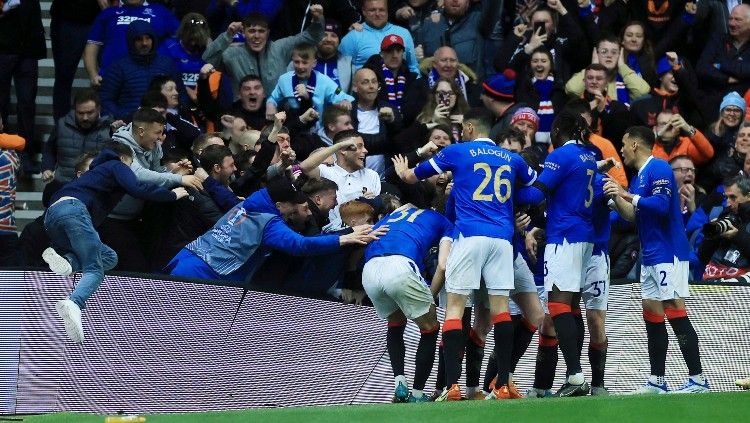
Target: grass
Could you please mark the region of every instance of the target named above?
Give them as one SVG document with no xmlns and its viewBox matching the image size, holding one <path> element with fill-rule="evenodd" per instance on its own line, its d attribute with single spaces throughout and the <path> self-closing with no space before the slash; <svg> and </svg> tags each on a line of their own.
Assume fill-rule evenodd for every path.
<svg viewBox="0 0 750 423">
<path fill-rule="evenodd" d="M 593 421 L 605 423 L 619 422 L 718 421 L 746 421 L 750 415 L 750 392 L 726 392 L 694 395 L 623 396 L 505 401 L 465 401 L 453 403 L 392 404 L 357 406 L 301 407 L 278 409 L 256 409 L 203 413 L 167 414 L 147 415 L 146 423 L 237 422 L 333 422 L 337 421 L 356 422 L 420 422 L 449 421 L 453 423 L 486 421 L 490 418 L 518 422 L 582 422 Z M 100 423 L 105 420 L 102 416 L 74 413 L 57 413 L 43 415 L 6 417 L 13 420 L 28 423 Z"/>
</svg>

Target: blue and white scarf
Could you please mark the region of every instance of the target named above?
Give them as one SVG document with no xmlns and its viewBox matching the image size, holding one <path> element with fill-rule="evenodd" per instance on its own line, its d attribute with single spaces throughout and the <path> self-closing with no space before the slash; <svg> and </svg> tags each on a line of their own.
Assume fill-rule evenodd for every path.
<svg viewBox="0 0 750 423">
<path fill-rule="evenodd" d="M 313 69 L 305 85 L 307 90 L 310 101 L 311 101 L 315 92 L 316 82 L 316 73 Z M 296 86 L 302 82 L 299 78 L 295 73 L 292 77 L 292 91 L 297 101 L 301 102 L 304 100 L 296 94 Z"/>
<path fill-rule="evenodd" d="M 389 103 L 395 108 L 399 110 L 401 109 L 401 99 L 404 94 L 406 82 L 405 76 L 400 74 L 395 78 L 392 71 L 383 63 L 382 65 L 382 69 L 384 80 L 387 90 L 387 95 Z"/>
<path fill-rule="evenodd" d="M 468 101 L 466 90 L 465 86 L 467 77 L 461 70 L 458 70 L 456 76 L 455 81 L 465 99 Z M 429 88 L 432 89 L 440 78 L 440 76 L 436 69 L 433 67 L 428 75 L 428 80 Z"/>
</svg>

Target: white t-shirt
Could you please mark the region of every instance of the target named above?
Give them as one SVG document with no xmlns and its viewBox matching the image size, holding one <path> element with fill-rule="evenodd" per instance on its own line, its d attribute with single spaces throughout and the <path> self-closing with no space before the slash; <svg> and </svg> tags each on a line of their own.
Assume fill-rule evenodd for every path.
<svg viewBox="0 0 750 423">
<path fill-rule="evenodd" d="M 366 168 L 361 169 L 350 173 L 336 164 L 333 166 L 319 165 L 320 176 L 333 181 L 338 185 L 337 196 L 337 201 L 339 205 L 362 196 L 364 191 L 369 191 L 379 196 L 381 190 L 381 184 L 379 175 L 373 170 Z M 339 207 L 338 205 L 329 212 L 330 224 L 323 228 L 324 232 L 336 231 L 345 227 L 341 219 L 339 212 Z"/>
<path fill-rule="evenodd" d="M 379 112 L 375 109 L 371 110 L 365 110 L 357 109 L 357 116 L 358 122 L 357 131 L 363 134 L 378 134 L 380 130 Z M 382 176 L 385 170 L 385 157 L 382 155 L 368 155 L 366 159 L 366 167 L 375 171 Z"/>
</svg>

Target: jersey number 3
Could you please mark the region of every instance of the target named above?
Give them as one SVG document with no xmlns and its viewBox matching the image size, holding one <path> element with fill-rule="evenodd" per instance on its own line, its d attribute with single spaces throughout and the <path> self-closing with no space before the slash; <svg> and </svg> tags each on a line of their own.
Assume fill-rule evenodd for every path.
<svg viewBox="0 0 750 423">
<path fill-rule="evenodd" d="M 502 172 L 511 172 L 511 167 L 508 165 L 504 165 L 497 168 L 494 173 L 494 181 L 493 185 L 494 191 L 494 195 L 500 203 L 505 203 L 511 196 L 511 180 L 502 178 Z M 475 163 L 473 169 L 476 173 L 477 170 L 484 172 L 484 178 L 476 189 L 473 194 L 472 199 L 476 201 L 493 201 L 493 193 L 485 194 L 483 192 L 493 178 L 493 172 L 488 163 L 479 162 L 481 163 Z M 505 194 L 501 194 L 501 187 L 505 186 Z"/>
<path fill-rule="evenodd" d="M 589 169 L 587 170 L 588 180 L 588 198 L 586 199 L 584 204 L 586 208 L 590 207 L 592 205 L 594 193 L 592 184 L 593 182 L 593 178 L 595 174 L 594 170 Z"/>
<path fill-rule="evenodd" d="M 424 209 L 404 209 L 399 211 L 400 215 L 396 217 L 387 220 L 388 223 L 396 222 L 401 220 L 408 216 L 407 222 L 413 223 L 420 214 L 424 212 Z"/>
</svg>

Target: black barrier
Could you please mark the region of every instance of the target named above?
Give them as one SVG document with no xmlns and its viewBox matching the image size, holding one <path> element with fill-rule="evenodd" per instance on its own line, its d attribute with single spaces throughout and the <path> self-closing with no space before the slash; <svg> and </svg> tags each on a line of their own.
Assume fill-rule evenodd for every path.
<svg viewBox="0 0 750 423">
<path fill-rule="evenodd" d="M 385 324 L 375 316 L 374 309 L 274 293 L 249 291 L 242 307 L 236 308 L 244 289 L 213 282 L 163 279 L 109 274 L 84 313 L 85 344 L 76 346 L 66 339 L 62 323 L 54 313 L 54 303 L 71 291 L 73 279 L 40 272 L 0 272 L 0 413 L 38 413 L 61 411 L 111 413 L 119 411 L 145 413 L 237 409 L 241 408 L 389 402 L 394 387 L 385 345 Z M 711 285 L 690 287 L 693 295 L 688 301 L 689 312 L 700 338 L 704 366 L 713 390 L 732 390 L 732 380 L 750 370 L 750 359 L 746 353 L 750 324 L 747 317 L 750 291 L 746 286 Z M 641 315 L 639 285 L 618 282 L 611 286 L 607 329 L 609 340 L 606 383 L 613 393 L 626 393 L 643 383 L 649 372 L 645 333 Z M 671 387 L 678 387 L 687 374 L 670 328 L 670 344 L 667 379 Z M 523 389 L 533 381 L 535 342 L 518 366 L 515 378 Z M 410 381 L 414 371 L 411 362 L 420 333 L 411 323 L 406 329 L 407 375 Z M 589 375 L 587 358 L 583 353 L 584 372 Z M 231 318 L 238 311 L 237 320 L 230 332 Z M 427 387 L 435 386 L 433 373 Z"/>
</svg>

